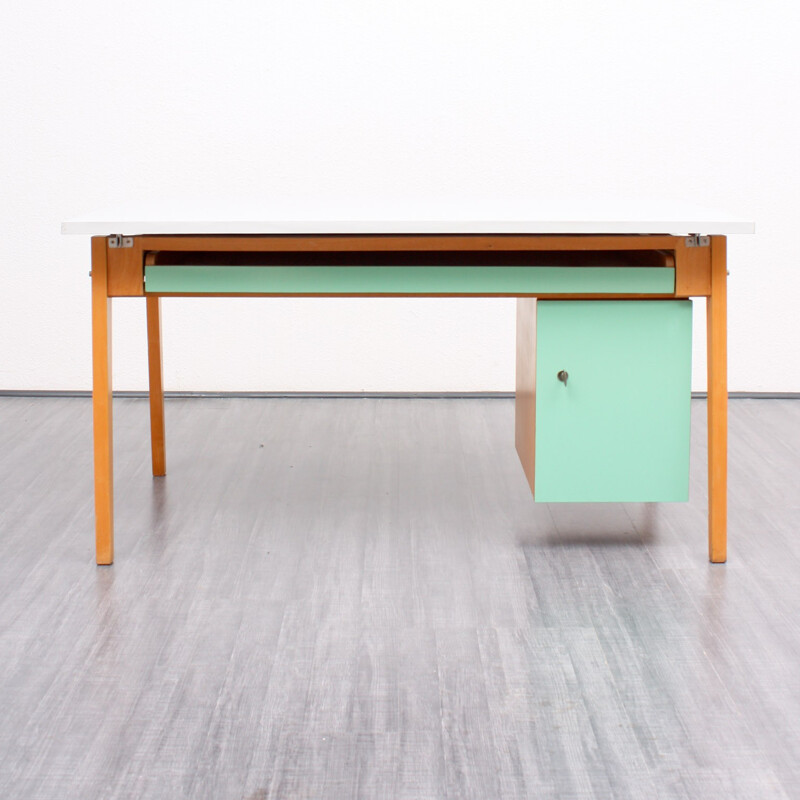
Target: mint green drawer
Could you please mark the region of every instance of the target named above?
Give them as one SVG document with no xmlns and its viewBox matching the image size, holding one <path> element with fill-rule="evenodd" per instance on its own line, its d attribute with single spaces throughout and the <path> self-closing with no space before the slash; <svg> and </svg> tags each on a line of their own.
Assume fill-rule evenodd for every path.
<svg viewBox="0 0 800 800">
<path fill-rule="evenodd" d="M 366 294 L 422 294 L 509 295 L 546 293 L 633 294 L 673 294 L 675 284 L 674 269 L 662 267 L 554 267 L 532 266 L 227 266 L 156 265 L 145 267 L 145 289 L 147 293 L 170 294 Z"/>
<path fill-rule="evenodd" d="M 535 500 L 548 502 L 577 501 L 684 501 L 688 500 L 690 424 L 692 306 L 689 300 L 623 300 L 538 301 L 536 312 L 535 474 Z M 562 370 L 568 373 L 566 385 L 556 377 Z"/>
</svg>

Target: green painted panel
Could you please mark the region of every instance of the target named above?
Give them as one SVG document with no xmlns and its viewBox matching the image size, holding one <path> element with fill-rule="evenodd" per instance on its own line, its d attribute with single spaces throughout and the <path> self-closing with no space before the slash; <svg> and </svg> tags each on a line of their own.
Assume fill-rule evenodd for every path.
<svg viewBox="0 0 800 800">
<path fill-rule="evenodd" d="M 548 502 L 635 502 L 688 500 L 690 426 L 692 305 L 689 300 L 538 301 L 537 305 L 535 473 L 535 500 Z M 566 386 L 557 376 L 562 369 L 568 373 Z"/>
<path fill-rule="evenodd" d="M 657 267 L 562 267 L 516 266 L 222 266 L 157 265 L 145 267 L 145 289 L 150 293 L 245 294 L 249 293 L 290 294 L 470 294 L 476 295 L 542 293 L 604 293 L 669 294 L 674 291 L 674 269 Z"/>
</svg>

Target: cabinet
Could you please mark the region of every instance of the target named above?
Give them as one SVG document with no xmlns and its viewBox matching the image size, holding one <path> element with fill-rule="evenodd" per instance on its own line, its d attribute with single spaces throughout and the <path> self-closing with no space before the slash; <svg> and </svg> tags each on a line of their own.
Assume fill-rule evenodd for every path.
<svg viewBox="0 0 800 800">
<path fill-rule="evenodd" d="M 518 340 L 516 442 L 535 500 L 549 502 L 636 502 L 688 500 L 690 428 L 692 308 L 690 300 L 538 300 L 522 298 L 518 302 Z"/>
</svg>

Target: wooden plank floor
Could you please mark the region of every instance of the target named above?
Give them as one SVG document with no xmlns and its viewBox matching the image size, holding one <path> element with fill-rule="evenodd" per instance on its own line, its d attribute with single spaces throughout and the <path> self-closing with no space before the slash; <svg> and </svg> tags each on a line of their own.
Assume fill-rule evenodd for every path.
<svg viewBox="0 0 800 800">
<path fill-rule="evenodd" d="M 513 447 L 513 404 L 510 400 L 270 399 L 167 400 L 168 478 L 151 479 L 146 400 L 116 401 L 117 563 L 109 569 L 93 565 L 90 403 L 84 399 L 4 398 L 0 400 L 0 797 L 33 799 L 265 798 L 758 798 L 800 798 L 800 401 L 742 400 L 731 402 L 730 561 L 721 567 L 706 561 L 704 401 L 694 401 L 691 503 L 674 505 L 536 505 L 532 501 Z"/>
</svg>

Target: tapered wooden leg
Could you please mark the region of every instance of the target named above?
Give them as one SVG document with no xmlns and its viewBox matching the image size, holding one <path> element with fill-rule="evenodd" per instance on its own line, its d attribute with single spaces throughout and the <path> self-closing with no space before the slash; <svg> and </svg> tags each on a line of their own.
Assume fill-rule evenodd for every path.
<svg viewBox="0 0 800 800">
<path fill-rule="evenodd" d="M 113 563 L 114 553 L 113 506 L 113 462 L 111 300 L 108 296 L 107 265 L 107 242 L 105 237 L 92 237 L 92 316 L 93 366 L 93 392 L 92 396 L 93 414 L 96 557 L 97 565 L 107 565 Z"/>
<path fill-rule="evenodd" d="M 164 476 L 166 472 L 165 437 L 163 381 L 160 312 L 160 298 L 156 297 L 146 297 L 149 376 L 149 390 L 151 433 L 152 467 L 154 476 Z"/>
<path fill-rule="evenodd" d="M 726 562 L 727 556 L 727 361 L 726 237 L 714 235 L 711 242 L 711 294 L 707 301 L 708 435 L 709 548 L 709 560 L 714 563 Z"/>
</svg>

